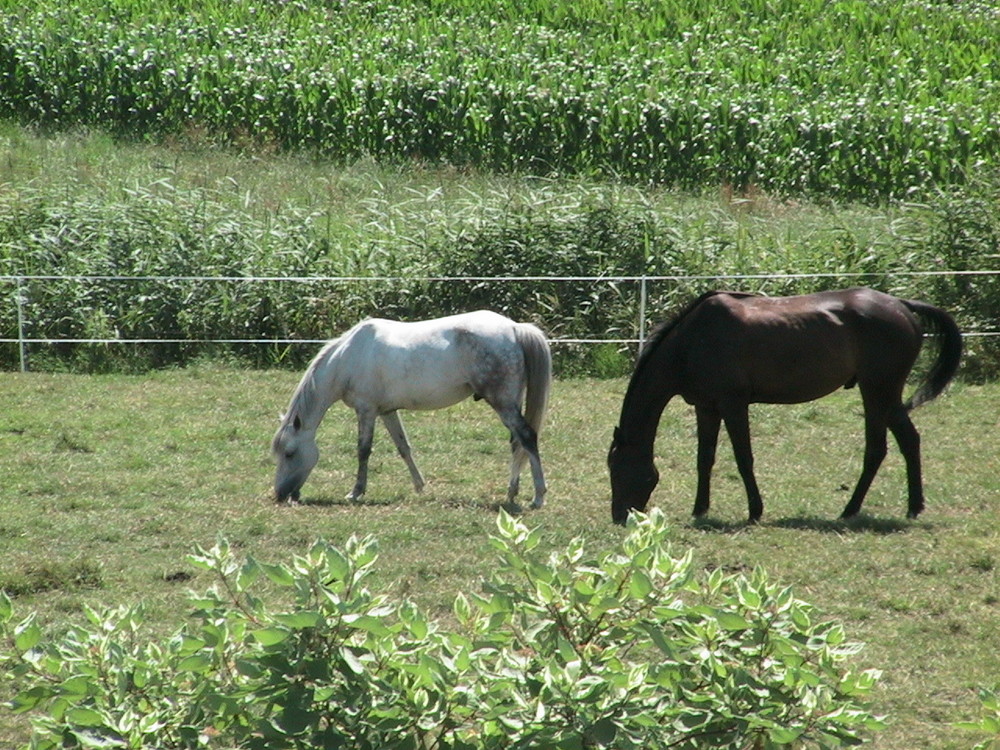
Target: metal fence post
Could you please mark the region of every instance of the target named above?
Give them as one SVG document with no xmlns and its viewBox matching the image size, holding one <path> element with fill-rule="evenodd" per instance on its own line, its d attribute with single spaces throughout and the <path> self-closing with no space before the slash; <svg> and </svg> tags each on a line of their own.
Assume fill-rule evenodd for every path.
<svg viewBox="0 0 1000 750">
<path fill-rule="evenodd" d="M 20 371 L 24 374 L 27 370 L 27 357 L 25 336 L 24 311 L 25 296 L 24 285 L 24 278 L 19 276 L 17 279 L 17 284 L 15 293 L 16 301 L 18 324 L 18 336 L 20 367 Z"/>
<path fill-rule="evenodd" d="M 644 274 L 640 279 L 639 321 L 639 350 L 641 351 L 645 344 L 646 332 L 646 315 L 647 293 L 647 278 Z"/>
</svg>

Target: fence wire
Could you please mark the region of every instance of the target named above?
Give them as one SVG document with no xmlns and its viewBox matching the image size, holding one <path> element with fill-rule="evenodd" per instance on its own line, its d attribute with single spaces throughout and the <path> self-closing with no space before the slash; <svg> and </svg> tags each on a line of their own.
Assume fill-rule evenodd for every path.
<svg viewBox="0 0 1000 750">
<path fill-rule="evenodd" d="M 0 343 L 18 344 L 21 371 L 27 371 L 27 349 L 31 345 L 80 344 L 171 344 L 266 345 L 323 344 L 329 339 L 281 337 L 256 338 L 214 337 L 62 337 L 32 336 L 28 332 L 33 325 L 27 310 L 26 284 L 67 282 L 90 283 L 149 283 L 166 285 L 184 283 L 254 284 L 285 283 L 308 285 L 350 283 L 377 284 L 436 282 L 441 283 L 551 283 L 636 284 L 638 288 L 637 319 L 635 323 L 636 337 L 549 337 L 553 345 L 643 345 L 649 326 L 647 310 L 648 287 L 653 283 L 672 282 L 680 284 L 707 282 L 787 281 L 832 279 L 845 280 L 885 279 L 886 273 L 844 272 L 825 273 L 733 274 L 707 275 L 577 276 L 544 276 L 540 275 L 502 276 L 253 276 L 131 275 L 124 276 L 92 274 L 42 275 L 0 275 L 0 283 L 14 284 L 12 300 L 16 310 L 17 336 L 0 337 Z M 916 271 L 891 274 L 900 278 L 999 276 L 1000 270 L 953 270 L 949 271 Z M 963 337 L 1000 337 L 1000 330 L 963 330 Z"/>
</svg>

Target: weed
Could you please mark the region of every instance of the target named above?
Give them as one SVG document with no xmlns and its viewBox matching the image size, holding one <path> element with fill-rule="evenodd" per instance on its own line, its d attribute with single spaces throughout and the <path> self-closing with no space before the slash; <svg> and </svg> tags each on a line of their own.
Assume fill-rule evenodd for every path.
<svg viewBox="0 0 1000 750">
<path fill-rule="evenodd" d="M 98 564 L 91 560 L 85 558 L 68 562 L 57 561 L 26 564 L 23 568 L 4 571 L 0 576 L 0 589 L 12 597 L 18 597 L 55 591 L 70 592 L 86 589 L 98 589 L 104 586 L 102 570 Z"/>
</svg>

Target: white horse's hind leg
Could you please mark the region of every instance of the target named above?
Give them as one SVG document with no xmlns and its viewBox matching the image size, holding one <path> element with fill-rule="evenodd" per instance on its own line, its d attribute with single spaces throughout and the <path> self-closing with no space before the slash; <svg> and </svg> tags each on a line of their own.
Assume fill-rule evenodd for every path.
<svg viewBox="0 0 1000 750">
<path fill-rule="evenodd" d="M 358 423 L 358 471 L 355 486 L 347 496 L 347 500 L 358 501 L 364 496 L 367 485 L 368 464 L 372 449 L 374 434 L 375 412 L 365 409 L 357 409 Z"/>
<path fill-rule="evenodd" d="M 494 406 L 501 420 L 510 431 L 515 445 L 511 462 L 511 475 L 508 491 L 508 497 L 512 502 L 519 489 L 519 476 L 525 457 L 530 463 L 534 487 L 534 496 L 531 507 L 542 508 L 547 490 L 537 445 L 537 435 L 535 430 L 530 426 L 516 407 L 498 408 Z"/>
<path fill-rule="evenodd" d="M 513 502 L 519 493 L 520 487 L 520 475 L 528 457 L 526 452 L 518 440 L 511 435 L 511 447 L 512 453 L 510 467 L 510 479 L 508 489 L 508 500 Z"/>
<path fill-rule="evenodd" d="M 412 451 L 398 412 L 392 411 L 381 415 L 381 418 L 397 449 L 407 466 L 416 491 L 421 492 L 425 485 L 425 481 L 415 463 L 412 456 Z"/>
</svg>

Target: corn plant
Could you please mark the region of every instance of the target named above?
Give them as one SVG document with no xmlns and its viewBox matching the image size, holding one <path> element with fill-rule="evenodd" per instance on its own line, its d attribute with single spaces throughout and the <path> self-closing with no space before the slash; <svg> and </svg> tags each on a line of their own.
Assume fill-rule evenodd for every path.
<svg viewBox="0 0 1000 750">
<path fill-rule="evenodd" d="M 348 162 L 366 154 L 387 161 L 420 160 L 539 174 L 593 174 L 694 188 L 724 184 L 761 187 L 771 192 L 876 201 L 910 196 L 933 185 L 963 183 L 970 174 L 996 168 L 1000 134 L 994 115 L 1000 96 L 996 58 L 988 53 L 1000 32 L 1000 19 L 988 4 L 932 5 L 914 2 L 794 3 L 670 2 L 652 8 L 627 0 L 610 2 L 500 3 L 351 2 L 330 10 L 325 3 L 240 4 L 120 2 L 5 2 L 0 7 L 0 115 L 53 126 L 96 125 L 128 138 L 160 137 L 198 130 L 239 148 L 302 148 Z"/>
</svg>

